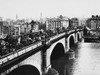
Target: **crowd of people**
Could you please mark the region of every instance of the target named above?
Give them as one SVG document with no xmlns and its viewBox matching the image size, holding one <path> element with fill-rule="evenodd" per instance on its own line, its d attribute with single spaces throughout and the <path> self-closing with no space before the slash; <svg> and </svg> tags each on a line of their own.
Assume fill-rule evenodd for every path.
<svg viewBox="0 0 100 75">
<path fill-rule="evenodd" d="M 57 29 L 54 31 L 50 30 L 35 32 L 31 32 L 26 34 L 22 34 L 19 36 L 7 35 L 7 37 L 3 39 L 0 39 L 0 57 L 4 56 L 12 52 L 14 52 L 22 48 L 30 45 L 37 42 L 47 38 L 51 37 L 64 31 L 64 30 Z"/>
</svg>

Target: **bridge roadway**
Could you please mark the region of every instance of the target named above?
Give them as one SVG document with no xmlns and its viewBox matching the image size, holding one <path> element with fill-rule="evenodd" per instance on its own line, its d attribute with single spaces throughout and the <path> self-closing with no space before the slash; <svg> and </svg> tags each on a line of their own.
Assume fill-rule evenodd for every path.
<svg viewBox="0 0 100 75">
<path fill-rule="evenodd" d="M 52 65 L 50 61 L 51 61 L 50 58 L 51 60 L 51 55 L 47 56 L 49 51 L 46 52 L 46 50 L 50 50 L 47 48 L 50 48 L 51 50 L 52 45 L 53 47 L 55 43 L 58 44 L 55 42 L 59 41 L 57 42 L 62 42 L 58 40 L 62 40 L 64 43 L 65 44 L 64 49 L 66 50 L 65 53 L 68 52 L 68 51 L 73 43 L 77 42 L 81 37 L 82 39 L 83 33 L 81 29 L 76 29 L 78 30 L 72 30 L 61 33 L 46 39 L 40 41 L 36 43 L 32 44 L 28 46 L 18 50 L 15 52 L 10 53 L 6 55 L 1 58 L 0 59 L 0 73 L 1 75 L 5 75 L 10 73 L 14 71 L 13 70 L 19 67 L 19 64 L 17 64 L 25 60 L 29 57 L 33 55 L 34 55 L 40 51 L 41 51 L 41 59 L 42 57 L 41 61 L 41 65 L 40 63 L 41 68 L 38 68 L 38 66 L 35 66 L 33 63 L 33 67 L 34 66 L 39 70 L 39 74 L 41 75 L 47 72 L 47 71 Z M 38 59 L 38 58 L 39 57 L 35 58 Z M 48 59 L 49 56 L 49 61 Z M 64 41 L 65 39 L 65 43 Z M 69 39 L 66 39 L 67 38 Z"/>
</svg>

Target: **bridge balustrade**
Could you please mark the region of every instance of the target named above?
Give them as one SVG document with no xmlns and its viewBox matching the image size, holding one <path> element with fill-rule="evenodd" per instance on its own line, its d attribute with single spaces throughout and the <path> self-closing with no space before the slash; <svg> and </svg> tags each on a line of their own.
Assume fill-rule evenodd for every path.
<svg viewBox="0 0 100 75">
<path fill-rule="evenodd" d="M 58 34 L 54 36 L 44 39 L 42 41 L 43 44 L 49 44 L 51 41 L 56 39 L 66 34 L 65 33 L 65 32 Z"/>
<path fill-rule="evenodd" d="M 72 31 L 68 31 L 68 35 L 69 34 L 73 32 L 75 32 L 75 30 L 70 30 Z"/>
<path fill-rule="evenodd" d="M 34 49 L 42 45 L 42 44 L 41 40 L 40 42 L 38 42 L 29 46 L 26 47 L 14 52 L 10 53 L 6 55 L 1 58 L 0 59 L 0 65 L 2 65 L 4 63 L 8 62 L 8 61 L 13 59 L 21 55 Z"/>
<path fill-rule="evenodd" d="M 52 37 L 50 37 L 50 41 L 51 41 L 60 37 L 66 34 L 64 33 L 66 32 L 59 34 Z"/>
<path fill-rule="evenodd" d="M 45 41 L 41 41 L 35 43 L 25 47 L 14 52 L 8 53 L 10 54 L 4 55 L 4 56 L 0 58 L 0 65 L 1 65 L 9 61 L 10 60 L 11 60 L 21 55 L 34 49 L 44 44 L 42 43 L 45 42 L 43 43 L 48 44 L 52 41 L 56 39 L 65 35 L 66 35 L 66 33 L 67 32 L 62 32 L 64 33 L 61 33 L 46 39 Z M 75 30 L 70 30 L 72 31 L 67 31 L 68 33 L 67 34 L 71 33 L 71 32 L 75 32 Z"/>
<path fill-rule="evenodd" d="M 62 36 L 66 35 L 66 33 L 67 32 L 67 34 L 69 34 L 73 32 L 75 32 L 75 30 L 69 30 L 65 32 L 64 32 L 51 37 L 50 37 L 48 41 L 46 41 L 46 44 L 50 43 L 50 41 L 54 40 Z M 78 31 L 80 30 L 79 28 Z"/>
</svg>

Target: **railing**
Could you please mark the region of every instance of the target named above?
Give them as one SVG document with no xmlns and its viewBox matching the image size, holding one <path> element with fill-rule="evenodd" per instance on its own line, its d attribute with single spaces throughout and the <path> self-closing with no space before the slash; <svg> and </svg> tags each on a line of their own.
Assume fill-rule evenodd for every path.
<svg viewBox="0 0 100 75">
<path fill-rule="evenodd" d="M 70 30 L 72 31 L 68 31 L 68 34 L 72 33 L 70 32 L 75 32 L 75 30 Z"/>
<path fill-rule="evenodd" d="M 50 37 L 50 41 L 51 41 L 60 37 L 66 34 L 65 32 L 63 33 L 62 33 L 58 35 L 56 35 L 52 37 Z"/>
<path fill-rule="evenodd" d="M 15 58 L 22 55 L 23 54 L 28 52 L 42 45 L 43 45 L 43 40 L 42 40 L 38 42 L 25 47 L 18 50 L 14 52 L 8 53 L 10 54 L 5 55 L 0 58 L 0 65 L 4 64 L 2 63 L 6 63 L 6 62 Z M 49 44 L 51 41 L 63 36 L 66 35 L 66 32 L 64 32 L 59 34 L 58 34 L 46 39 L 47 40 L 44 39 L 45 44 Z M 76 30 L 70 30 L 72 31 L 68 31 L 68 33 L 74 32 Z"/>
<path fill-rule="evenodd" d="M 49 44 L 51 41 L 56 39 L 62 36 L 66 35 L 65 31 L 64 33 L 61 33 L 57 35 L 55 35 L 51 37 L 44 40 L 45 42 L 45 44 Z"/>
<path fill-rule="evenodd" d="M 0 59 L 0 65 L 2 65 L 2 64 L 7 62 L 8 61 L 13 59 L 21 55 L 34 49 L 42 45 L 42 41 L 38 42 L 34 44 L 28 46 L 18 50 L 14 52 L 12 52 L 6 55 L 1 58 Z M 65 35 L 65 33 L 61 33 L 61 34 L 53 36 L 54 37 L 50 37 L 50 39 L 46 41 L 46 44 L 50 43 L 50 41 L 54 40 L 64 35 Z"/>
<path fill-rule="evenodd" d="M 0 59 L 0 65 L 2 65 L 2 64 L 7 62 L 8 61 L 13 59 L 21 55 L 34 49 L 42 45 L 42 44 L 41 40 L 40 42 L 38 42 L 29 46 L 26 47 L 18 50 L 19 51 L 12 52 L 7 55 L 6 55 L 1 58 Z"/>
<path fill-rule="evenodd" d="M 53 40 L 54 40 L 62 36 L 66 35 L 66 32 L 62 32 L 64 33 L 61 33 L 57 35 L 50 37 L 49 40 L 46 41 L 46 45 L 47 44 Z M 70 32 L 69 30 L 67 34 L 70 34 L 71 32 L 75 32 L 75 30 L 71 30 Z"/>
</svg>

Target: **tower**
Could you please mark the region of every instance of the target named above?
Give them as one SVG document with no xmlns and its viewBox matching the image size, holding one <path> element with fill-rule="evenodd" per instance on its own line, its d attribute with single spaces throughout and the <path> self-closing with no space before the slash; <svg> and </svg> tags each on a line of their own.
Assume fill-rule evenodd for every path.
<svg viewBox="0 0 100 75">
<path fill-rule="evenodd" d="M 16 20 L 18 20 L 18 15 L 16 13 Z"/>
<path fill-rule="evenodd" d="M 41 11 L 40 18 L 40 23 L 43 23 L 42 13 Z"/>
</svg>

